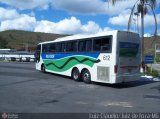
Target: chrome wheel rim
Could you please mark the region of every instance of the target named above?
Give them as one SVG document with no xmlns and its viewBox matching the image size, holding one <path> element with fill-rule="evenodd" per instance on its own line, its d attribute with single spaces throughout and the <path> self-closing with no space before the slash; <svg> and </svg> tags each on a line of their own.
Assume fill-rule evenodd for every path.
<svg viewBox="0 0 160 119">
<path fill-rule="evenodd" d="M 84 73 L 84 77 L 83 75 L 84 79 L 85 80 L 89 80 L 90 77 L 88 73 Z"/>
<path fill-rule="evenodd" d="M 79 72 L 75 71 L 73 77 L 75 78 L 73 79 L 78 79 L 79 75 L 78 77 L 78 73 Z"/>
</svg>

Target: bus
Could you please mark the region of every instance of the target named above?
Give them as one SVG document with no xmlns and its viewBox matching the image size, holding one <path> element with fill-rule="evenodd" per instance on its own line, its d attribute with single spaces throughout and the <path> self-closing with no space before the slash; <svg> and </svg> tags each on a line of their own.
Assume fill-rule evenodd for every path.
<svg viewBox="0 0 160 119">
<path fill-rule="evenodd" d="M 109 31 L 90 35 L 85 34 L 68 36 L 56 39 L 52 41 L 44 42 L 37 44 L 37 50 L 35 54 L 36 60 L 36 69 L 44 72 L 48 72 L 62 75 L 72 77 L 73 80 L 78 81 L 82 80 L 86 83 L 97 82 L 113 84 L 118 83 L 134 81 L 139 79 L 140 75 L 140 68 L 141 64 L 140 51 L 141 51 L 140 38 L 138 34 L 131 32 L 124 31 L 120 31 L 114 30 L 116 31 Z"/>
</svg>

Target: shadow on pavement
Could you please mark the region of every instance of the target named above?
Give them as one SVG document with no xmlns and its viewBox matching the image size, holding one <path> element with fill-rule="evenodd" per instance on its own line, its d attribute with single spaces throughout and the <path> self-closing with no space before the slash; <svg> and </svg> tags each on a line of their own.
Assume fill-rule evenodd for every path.
<svg viewBox="0 0 160 119">
<path fill-rule="evenodd" d="M 109 87 L 122 89 L 125 88 L 130 88 L 140 86 L 149 84 L 153 83 L 157 83 L 160 82 L 160 81 L 144 81 L 138 80 L 140 81 L 133 81 L 124 83 L 112 84 L 96 83 L 94 81 L 94 84 L 102 86 L 106 86 Z"/>
</svg>

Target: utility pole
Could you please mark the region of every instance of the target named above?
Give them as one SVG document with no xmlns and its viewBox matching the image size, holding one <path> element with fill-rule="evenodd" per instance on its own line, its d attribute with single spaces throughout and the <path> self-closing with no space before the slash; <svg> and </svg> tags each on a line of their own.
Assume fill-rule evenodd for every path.
<svg viewBox="0 0 160 119">
<path fill-rule="evenodd" d="M 134 29 L 136 33 L 136 20 L 137 19 L 133 18 L 134 24 Z"/>
<path fill-rule="evenodd" d="M 139 13 L 137 12 L 135 12 L 134 15 L 137 16 L 137 32 L 139 35 L 139 19 L 138 21 Z"/>
<path fill-rule="evenodd" d="M 143 65 L 144 63 L 144 8 L 145 10 L 144 0 L 139 1 L 141 2 L 141 8 L 142 6 L 141 13 L 141 53 L 142 51 L 141 56 L 141 61 Z M 142 66 L 143 68 L 143 72 L 145 72 L 145 68 L 146 67 Z"/>
<path fill-rule="evenodd" d="M 156 65 L 156 57 L 157 53 L 156 55 L 157 49 L 157 44 L 155 42 L 155 59 L 154 57 L 155 61 L 154 60 L 155 63 Z"/>
</svg>

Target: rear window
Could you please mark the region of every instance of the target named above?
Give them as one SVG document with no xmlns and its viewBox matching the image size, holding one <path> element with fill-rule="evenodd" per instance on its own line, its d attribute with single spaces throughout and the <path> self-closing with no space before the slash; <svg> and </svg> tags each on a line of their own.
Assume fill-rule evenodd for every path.
<svg viewBox="0 0 160 119">
<path fill-rule="evenodd" d="M 139 48 L 139 44 L 137 43 L 122 42 L 121 42 L 119 42 L 119 56 L 122 57 L 136 57 L 138 53 Z"/>
</svg>

